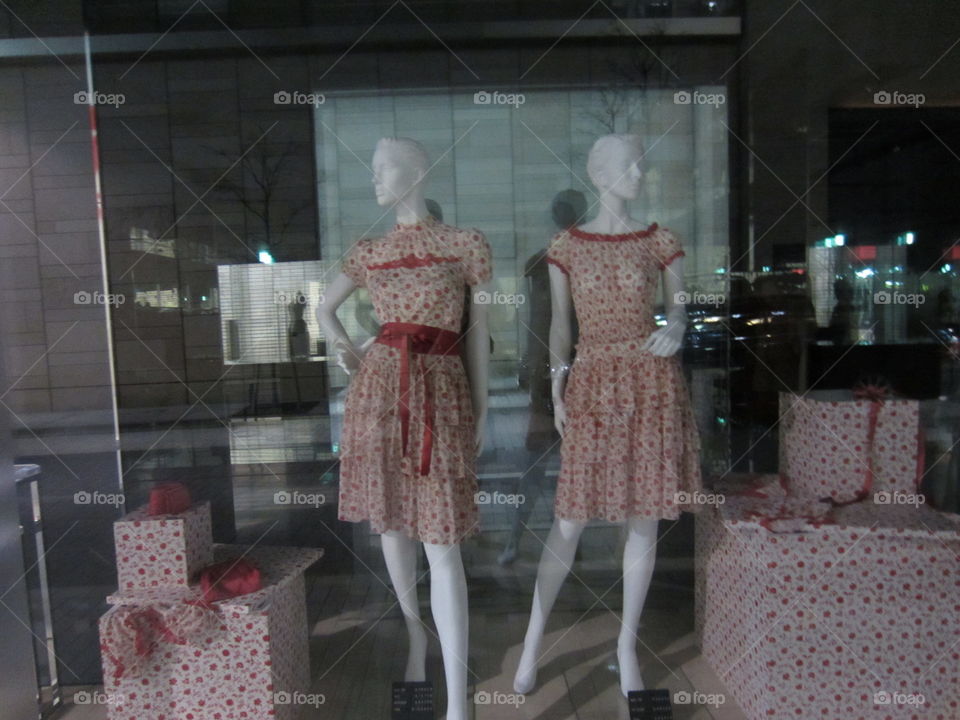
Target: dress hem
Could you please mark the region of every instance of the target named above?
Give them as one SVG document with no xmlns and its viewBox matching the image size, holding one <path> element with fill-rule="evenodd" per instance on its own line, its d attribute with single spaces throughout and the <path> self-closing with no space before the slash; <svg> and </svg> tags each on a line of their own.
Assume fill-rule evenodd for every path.
<svg viewBox="0 0 960 720">
<path fill-rule="evenodd" d="M 449 545 L 460 544 L 480 533 L 481 529 L 478 521 L 474 525 L 461 533 L 449 533 L 449 537 L 441 536 L 429 536 L 426 540 L 423 533 L 417 533 L 414 527 L 403 523 L 375 522 L 368 516 L 359 514 L 354 516 L 338 515 L 339 521 L 354 523 L 369 522 L 371 533 L 381 535 L 387 532 L 400 532 L 410 539 L 428 544 Z"/>
</svg>

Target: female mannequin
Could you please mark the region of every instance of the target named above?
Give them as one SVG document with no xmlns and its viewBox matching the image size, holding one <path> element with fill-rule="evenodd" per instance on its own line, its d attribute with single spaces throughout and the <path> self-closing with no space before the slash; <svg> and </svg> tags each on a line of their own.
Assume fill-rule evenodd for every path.
<svg viewBox="0 0 960 720">
<path fill-rule="evenodd" d="M 552 386 L 556 425 L 563 438 L 554 523 L 540 561 L 530 621 L 514 683 L 515 691 L 523 694 L 534 688 L 546 621 L 573 559 L 582 530 L 591 518 L 627 523 L 628 531 L 623 560 L 623 614 L 617 649 L 622 694 L 644 689 L 636 650 L 637 628 L 654 567 L 658 518 L 677 519 L 680 510 L 697 511 L 697 507 L 679 504 L 675 493 L 701 490 L 696 427 L 679 363 L 673 356 L 681 346 L 686 326 L 686 310 L 679 300 L 683 291 L 683 251 L 671 231 L 636 221 L 627 214 L 626 204 L 640 192 L 642 147 L 637 135 L 608 135 L 596 141 L 588 159 L 588 174 L 599 192 L 600 210 L 594 220 L 556 235 L 548 252 L 552 305 L 550 340 Z M 667 324 L 657 330 L 653 318 L 654 296 L 662 275 Z M 575 307 L 580 331 L 576 361 L 570 369 L 572 303 Z"/>
<path fill-rule="evenodd" d="M 430 162 L 421 144 L 405 138 L 384 138 L 378 144 L 373 160 L 373 180 L 379 205 L 395 209 L 397 224 L 385 238 L 360 240 L 345 257 L 341 272 L 328 287 L 317 318 L 337 354 L 339 366 L 354 376 L 346 401 L 341 451 L 340 518 L 347 521 L 370 521 L 372 530 L 381 534 L 385 562 L 410 635 L 405 681 L 425 681 L 426 636 L 417 598 L 417 541 L 424 542 L 431 573 L 431 606 L 441 644 L 447 690 L 447 720 L 467 720 L 468 596 L 458 542 L 478 531 L 474 461 L 482 448 L 487 402 L 487 368 L 489 353 L 486 305 L 471 302 L 466 344 L 469 384 L 458 352 L 465 283 L 483 291 L 490 279 L 490 249 L 481 233 L 448 226 L 430 217 L 423 193 Z M 358 287 L 367 287 L 382 327 L 377 338 L 360 349 L 354 346 L 335 314 L 338 307 Z"/>
</svg>

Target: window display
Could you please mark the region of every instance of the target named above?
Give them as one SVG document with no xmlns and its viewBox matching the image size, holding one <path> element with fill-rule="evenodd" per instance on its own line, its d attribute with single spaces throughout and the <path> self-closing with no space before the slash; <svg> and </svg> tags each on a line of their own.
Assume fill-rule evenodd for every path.
<svg viewBox="0 0 960 720">
<path fill-rule="evenodd" d="M 959 207 L 952 199 L 960 135 L 949 83 L 960 59 L 942 22 L 923 73 L 890 73 L 890 58 L 917 57 L 910 14 L 876 13 L 869 27 L 843 3 L 816 2 L 785 13 L 761 2 L 512 3 L 426 1 L 304 4 L 196 7 L 156 34 L 99 35 L 137 5 L 61 13 L 91 23 L 91 35 L 57 39 L 12 27 L 0 79 L 8 100 L 0 149 L 10 187 L 0 208 L 3 317 L 0 401 L 12 412 L 11 460 L 38 468 L 34 483 L 17 485 L 22 539 L 12 524 L 0 528 L 10 538 L 5 636 L 34 644 L 26 704 L 46 696 L 61 720 L 355 718 L 479 720 L 676 717 L 732 720 L 952 718 L 960 707 L 960 514 L 960 323 L 956 309 Z M 87 58 L 86 97 L 75 88 L 80 47 Z M 930 87 L 874 87 L 881 76 Z M 149 31 L 170 13 L 138 23 Z"/>
</svg>

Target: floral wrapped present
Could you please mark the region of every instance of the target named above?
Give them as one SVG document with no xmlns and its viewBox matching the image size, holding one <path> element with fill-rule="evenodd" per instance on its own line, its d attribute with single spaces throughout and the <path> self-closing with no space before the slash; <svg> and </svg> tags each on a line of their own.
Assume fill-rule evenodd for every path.
<svg viewBox="0 0 960 720">
<path fill-rule="evenodd" d="M 216 564 L 206 588 L 199 583 L 178 588 L 153 588 L 118 592 L 106 598 L 114 606 L 99 620 L 105 694 L 113 700 L 108 706 L 109 720 L 234 720 L 260 718 L 295 719 L 314 696 L 309 694 L 309 659 L 303 570 L 322 556 L 321 550 L 217 545 L 215 551 Z M 258 590 L 219 600 L 211 599 L 253 587 Z M 240 573 L 229 568 L 247 565 Z M 213 584 L 220 590 L 210 593 Z"/>
<path fill-rule="evenodd" d="M 191 505 L 179 514 L 150 514 L 149 506 L 138 508 L 114 523 L 114 534 L 119 587 L 125 591 L 140 589 L 186 586 L 197 571 L 212 561 L 212 536 L 210 502 L 206 501 Z"/>
<path fill-rule="evenodd" d="M 857 503 L 835 506 L 807 521 L 795 514 L 791 531 L 773 532 L 764 518 L 782 506 L 785 495 L 778 495 L 776 475 L 756 486 L 771 496 L 732 495 L 697 518 L 696 535 L 697 577 L 697 627 L 703 654 L 749 720 L 780 718 L 841 718 L 852 720 L 888 720 L 960 717 L 960 522 L 960 518 L 920 505 Z"/>
</svg>

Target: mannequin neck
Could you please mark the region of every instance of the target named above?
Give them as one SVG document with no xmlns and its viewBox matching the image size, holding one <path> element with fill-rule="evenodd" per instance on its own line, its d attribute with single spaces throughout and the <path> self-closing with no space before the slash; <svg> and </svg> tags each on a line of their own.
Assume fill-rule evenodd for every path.
<svg viewBox="0 0 960 720">
<path fill-rule="evenodd" d="M 424 198 L 422 194 L 414 194 L 401 199 L 396 206 L 396 222 L 399 224 L 414 224 L 429 216 L 429 212 Z"/>
<path fill-rule="evenodd" d="M 602 234 L 620 234 L 634 231 L 636 223 L 629 215 L 627 211 L 627 204 L 624 198 L 604 192 L 600 198 L 598 212 L 594 219 L 582 226 L 591 232 Z"/>
</svg>

